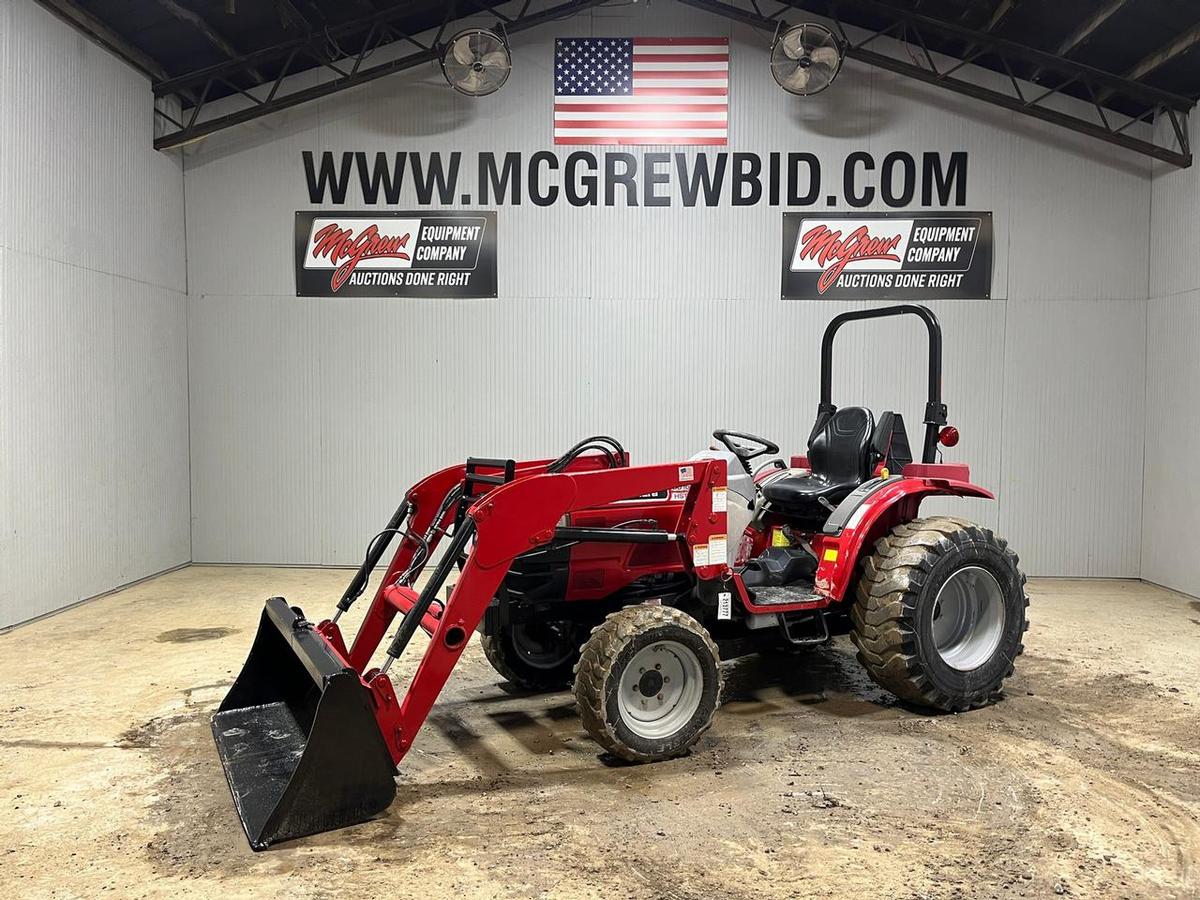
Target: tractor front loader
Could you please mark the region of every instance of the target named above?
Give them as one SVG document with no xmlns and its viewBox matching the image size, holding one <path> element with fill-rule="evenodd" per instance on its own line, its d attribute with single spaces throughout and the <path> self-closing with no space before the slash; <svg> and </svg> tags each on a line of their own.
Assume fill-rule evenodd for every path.
<svg viewBox="0 0 1200 900">
<path fill-rule="evenodd" d="M 582 442 L 558 460 L 524 461 L 477 459 L 437 472 L 412 488 L 386 528 L 370 545 L 367 557 L 330 619 L 314 625 L 281 597 L 268 600 L 246 664 L 212 720 L 213 733 L 236 807 L 251 846 L 258 850 L 278 842 L 361 822 L 386 809 L 395 797 L 395 772 L 516 557 L 555 541 L 615 539 L 670 548 L 698 579 L 719 579 L 724 572 L 725 512 L 712 510 L 712 494 L 725 488 L 725 462 L 713 459 L 632 468 L 617 442 L 602 438 Z M 641 496 L 663 496 L 675 491 L 677 529 L 622 529 L 615 536 L 604 529 L 573 529 L 559 524 L 572 513 Z M 402 539 L 352 645 L 347 647 L 337 621 L 361 593 L 393 534 Z M 431 638 L 406 691 L 399 697 L 388 672 L 420 628 Z M 692 566 L 676 548 L 681 544 L 720 548 L 713 564 Z M 420 594 L 412 588 L 441 539 L 449 534 L 448 546 Z M 397 614 L 401 620 L 379 669 L 368 666 Z M 462 569 L 446 600 L 437 599 L 454 567 Z"/>
</svg>

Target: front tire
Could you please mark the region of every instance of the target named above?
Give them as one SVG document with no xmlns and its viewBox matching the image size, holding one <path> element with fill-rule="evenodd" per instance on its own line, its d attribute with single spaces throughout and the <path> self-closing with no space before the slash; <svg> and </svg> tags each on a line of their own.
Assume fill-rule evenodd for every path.
<svg viewBox="0 0 1200 900">
<path fill-rule="evenodd" d="M 482 635 L 481 646 L 488 661 L 499 674 L 512 684 L 529 691 L 550 691 L 562 689 L 570 684 L 575 664 L 579 658 L 585 627 L 570 621 L 555 622 L 537 622 L 512 624 L 491 635 Z"/>
<path fill-rule="evenodd" d="M 599 745 L 614 755 L 630 762 L 648 762 L 680 756 L 709 728 L 718 705 L 723 683 L 717 647 L 700 622 L 674 607 L 637 604 L 612 613 L 591 633 L 576 667 L 575 695 L 584 727 Z"/>
<path fill-rule="evenodd" d="M 946 711 L 961 711 L 986 705 L 999 697 L 1003 681 L 1012 674 L 1015 658 L 1023 652 L 1022 638 L 1027 627 L 1025 581 L 1014 552 L 990 530 L 962 520 L 934 516 L 901 525 L 877 542 L 873 553 L 864 563 L 851 615 L 854 626 L 851 636 L 859 651 L 858 658 L 875 682 L 907 702 Z"/>
</svg>

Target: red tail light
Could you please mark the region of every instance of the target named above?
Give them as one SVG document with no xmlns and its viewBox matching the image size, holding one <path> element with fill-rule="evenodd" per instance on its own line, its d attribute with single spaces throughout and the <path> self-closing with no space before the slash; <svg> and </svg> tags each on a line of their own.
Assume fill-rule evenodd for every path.
<svg viewBox="0 0 1200 900">
<path fill-rule="evenodd" d="M 938 437 L 939 443 L 948 448 L 952 448 L 959 443 L 960 435 L 958 429 L 952 426 L 946 426 L 940 430 Z"/>
</svg>

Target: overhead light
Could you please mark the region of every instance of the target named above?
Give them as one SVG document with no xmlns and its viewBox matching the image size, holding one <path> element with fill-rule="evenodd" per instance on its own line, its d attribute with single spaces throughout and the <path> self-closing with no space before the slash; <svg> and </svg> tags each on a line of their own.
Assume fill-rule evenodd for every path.
<svg viewBox="0 0 1200 900">
<path fill-rule="evenodd" d="M 805 96 L 819 93 L 831 84 L 840 70 L 844 55 L 841 41 L 827 28 L 814 22 L 792 26 L 779 34 L 772 47 L 770 63 L 773 77 L 782 88 L 790 93 Z"/>
<path fill-rule="evenodd" d="M 473 97 L 485 96 L 498 90 L 507 80 L 512 68 L 511 57 L 507 43 L 501 36 L 490 30 L 474 28 L 462 31 L 453 36 L 443 49 L 441 60 L 442 70 L 447 81 L 455 90 Z"/>
</svg>

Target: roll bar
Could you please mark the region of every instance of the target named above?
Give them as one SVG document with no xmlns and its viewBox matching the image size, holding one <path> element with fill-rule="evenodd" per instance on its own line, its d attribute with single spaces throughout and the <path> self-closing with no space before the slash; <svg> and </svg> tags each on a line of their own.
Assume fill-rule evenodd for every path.
<svg viewBox="0 0 1200 900">
<path fill-rule="evenodd" d="M 926 428 L 922 458 L 923 464 L 935 463 L 939 429 L 947 423 L 947 407 L 941 400 L 942 334 L 939 321 L 933 312 L 926 307 L 913 304 L 902 304 L 848 312 L 834 316 L 824 331 L 821 350 L 821 390 L 815 432 L 838 409 L 832 402 L 832 352 L 834 337 L 841 326 L 846 322 L 903 315 L 916 315 L 925 323 L 929 338 L 928 393 L 924 421 Z"/>
</svg>

